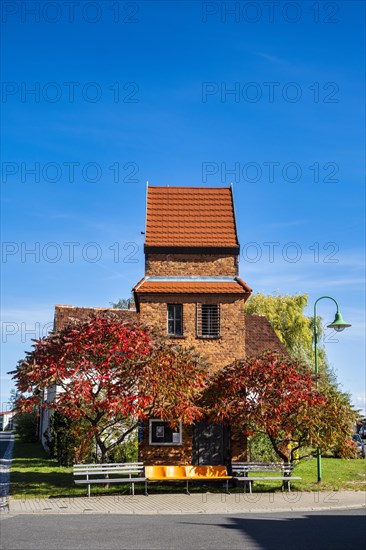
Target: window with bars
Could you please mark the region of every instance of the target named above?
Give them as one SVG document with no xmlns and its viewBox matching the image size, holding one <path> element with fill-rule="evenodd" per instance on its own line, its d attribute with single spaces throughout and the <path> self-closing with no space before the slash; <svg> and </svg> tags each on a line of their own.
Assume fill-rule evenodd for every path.
<svg viewBox="0 0 366 550">
<path fill-rule="evenodd" d="M 183 336 L 183 308 L 182 304 L 168 304 L 168 335 L 173 336 Z"/>
<path fill-rule="evenodd" d="M 197 304 L 197 336 L 201 338 L 216 338 L 220 336 L 220 308 L 219 304 Z"/>
</svg>

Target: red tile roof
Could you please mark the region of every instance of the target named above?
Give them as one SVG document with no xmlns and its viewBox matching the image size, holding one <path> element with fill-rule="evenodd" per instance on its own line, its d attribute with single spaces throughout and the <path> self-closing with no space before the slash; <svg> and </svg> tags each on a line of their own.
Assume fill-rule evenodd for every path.
<svg viewBox="0 0 366 550">
<path fill-rule="evenodd" d="M 136 311 L 130 310 L 124 310 L 113 308 L 89 307 L 79 307 L 67 305 L 55 305 L 54 326 L 55 331 L 61 330 L 71 323 L 77 321 L 85 321 L 92 315 L 98 313 L 106 314 L 108 313 L 112 313 L 123 319 L 137 320 L 138 318 Z"/>
<path fill-rule="evenodd" d="M 275 351 L 281 354 L 288 355 L 288 352 L 276 334 L 273 328 L 268 320 L 265 316 L 259 315 L 245 314 L 245 356 L 248 357 L 256 356 L 260 355 L 266 351 Z"/>
<path fill-rule="evenodd" d="M 237 278 L 236 281 L 222 282 L 192 281 L 188 282 L 174 281 L 150 281 L 144 278 L 133 288 L 134 292 L 138 293 L 190 294 L 250 294 L 251 290 L 241 279 Z"/>
<path fill-rule="evenodd" d="M 223 188 L 201 187 L 153 187 L 149 186 L 147 196 L 146 231 L 145 246 L 170 247 L 239 247 L 237 235 L 232 191 L 230 187 Z"/>
</svg>

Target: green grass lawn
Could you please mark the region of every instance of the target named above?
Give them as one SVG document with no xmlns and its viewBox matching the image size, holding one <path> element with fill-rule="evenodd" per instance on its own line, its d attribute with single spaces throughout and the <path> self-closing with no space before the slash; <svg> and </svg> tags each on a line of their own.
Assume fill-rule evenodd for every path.
<svg viewBox="0 0 366 550">
<path fill-rule="evenodd" d="M 72 468 L 60 467 L 55 460 L 50 459 L 39 443 L 23 443 L 16 439 L 14 445 L 14 449 L 10 480 L 10 495 L 18 497 L 27 498 L 50 496 L 60 496 L 67 495 L 74 490 L 73 483 Z M 79 491 L 79 487 L 75 490 Z"/>
<path fill-rule="evenodd" d="M 58 466 L 55 460 L 50 459 L 39 443 L 23 443 L 16 439 L 14 447 L 14 452 L 11 473 L 11 481 L 10 494 L 17 498 L 70 497 L 82 496 L 86 495 L 86 487 L 76 487 L 73 481 L 72 468 Z M 366 490 L 366 460 L 359 459 L 351 460 L 341 459 L 323 458 L 323 480 L 321 484 L 316 483 L 316 459 L 304 460 L 296 467 L 294 475 L 302 477 L 302 482 L 292 482 L 292 489 L 300 491 L 314 491 L 323 490 L 327 491 L 344 490 Z M 92 495 L 109 494 L 129 494 L 129 485 L 111 484 L 109 489 L 95 485 L 91 487 Z M 162 486 L 153 483 L 149 487 L 149 493 L 172 492 L 184 492 L 184 487 L 176 484 L 167 484 Z M 253 488 L 254 492 L 272 492 L 281 490 L 281 481 L 277 482 L 255 482 Z M 207 488 L 192 483 L 190 489 L 192 493 L 206 491 Z M 136 486 L 136 494 L 142 494 L 144 489 L 143 484 Z M 208 490 L 220 491 L 218 483 Z M 242 487 L 231 489 L 231 492 L 243 491 Z"/>
</svg>

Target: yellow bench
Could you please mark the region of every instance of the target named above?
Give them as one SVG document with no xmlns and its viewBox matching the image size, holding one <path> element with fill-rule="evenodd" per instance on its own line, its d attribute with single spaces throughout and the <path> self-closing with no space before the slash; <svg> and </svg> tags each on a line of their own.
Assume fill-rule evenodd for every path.
<svg viewBox="0 0 366 550">
<path fill-rule="evenodd" d="M 145 476 L 148 482 L 177 481 L 186 481 L 186 493 L 189 494 L 189 481 L 226 481 L 226 492 L 229 493 L 228 488 L 228 481 L 233 477 L 227 475 L 227 471 L 225 466 L 203 466 L 181 465 L 152 465 L 150 466 L 145 466 Z"/>
</svg>

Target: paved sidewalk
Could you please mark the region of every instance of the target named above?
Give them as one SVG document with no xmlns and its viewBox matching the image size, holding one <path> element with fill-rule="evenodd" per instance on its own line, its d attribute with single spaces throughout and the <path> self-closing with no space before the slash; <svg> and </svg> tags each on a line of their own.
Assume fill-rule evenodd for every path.
<svg viewBox="0 0 366 550">
<path fill-rule="evenodd" d="M 50 515 L 55 514 L 122 514 L 126 515 L 183 514 L 232 514 L 257 512 L 312 511 L 366 507 L 366 492 L 357 491 L 340 491 L 338 492 L 319 492 L 259 493 L 250 495 L 249 493 L 223 494 L 213 493 L 193 494 L 189 496 L 185 494 L 172 494 L 144 496 L 140 495 L 132 496 L 125 495 L 86 497 L 62 498 L 17 499 L 10 498 L 8 513 L 13 515 L 24 514 Z"/>
</svg>

